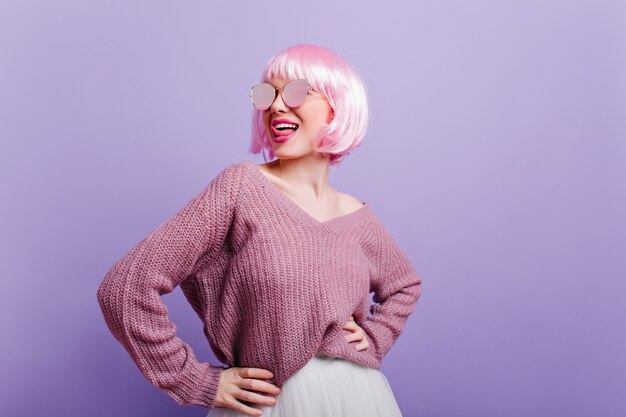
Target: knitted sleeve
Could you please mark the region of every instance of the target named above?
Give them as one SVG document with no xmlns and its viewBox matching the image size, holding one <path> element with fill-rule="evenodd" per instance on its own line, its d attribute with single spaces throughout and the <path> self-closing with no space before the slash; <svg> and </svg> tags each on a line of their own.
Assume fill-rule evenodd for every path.
<svg viewBox="0 0 626 417">
<path fill-rule="evenodd" d="M 105 276 L 97 291 L 97 298 L 103 313 L 106 324 L 116 339 L 122 344 L 145 377 L 155 386 L 163 390 L 181 405 L 193 404 L 212 408 L 222 371 L 226 368 L 198 362 L 190 346 L 176 336 L 176 326 L 168 319 L 167 310 L 161 299 L 161 295 L 169 293 L 192 273 L 197 262 L 203 255 L 221 251 L 229 231 L 241 182 L 235 171 L 236 166 L 231 165 L 220 172 L 211 182 L 176 213 L 144 238 L 123 257 L 115 263 Z"/>
<path fill-rule="evenodd" d="M 382 223 L 376 218 L 375 225 L 377 232 L 377 253 L 374 257 L 373 262 L 374 267 L 370 279 L 370 288 L 374 293 L 373 300 L 377 303 L 370 306 L 371 316 L 366 317 L 359 325 L 364 330 L 376 357 L 380 362 L 385 357 L 403 330 L 408 317 L 414 310 L 421 293 L 421 277 L 416 272 L 407 257 Z"/>
</svg>

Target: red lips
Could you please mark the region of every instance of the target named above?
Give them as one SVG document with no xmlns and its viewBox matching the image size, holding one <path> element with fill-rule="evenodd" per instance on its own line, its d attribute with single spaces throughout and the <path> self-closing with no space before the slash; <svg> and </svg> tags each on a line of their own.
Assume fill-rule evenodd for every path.
<svg viewBox="0 0 626 417">
<path fill-rule="evenodd" d="M 284 142 L 291 138 L 296 132 L 300 125 L 291 120 L 282 118 L 271 121 L 271 130 L 273 134 L 274 141 L 278 143 Z M 278 130 L 275 126 L 281 123 L 285 123 L 292 124 L 296 125 L 296 129 Z"/>
<path fill-rule="evenodd" d="M 276 119 L 271 122 L 271 126 L 275 126 L 276 124 L 283 123 L 295 124 L 298 125 L 298 124 L 291 120 L 283 118 L 279 118 L 281 119 Z"/>
<path fill-rule="evenodd" d="M 274 134 L 273 136 L 274 142 L 279 143 L 283 143 L 285 142 L 294 136 L 297 132 L 297 130 L 292 130 L 291 132 L 285 135 L 284 132 L 279 132 L 283 134 L 282 135 L 278 135 Z M 275 131 L 274 129 L 276 128 L 272 127 L 273 131 Z"/>
</svg>

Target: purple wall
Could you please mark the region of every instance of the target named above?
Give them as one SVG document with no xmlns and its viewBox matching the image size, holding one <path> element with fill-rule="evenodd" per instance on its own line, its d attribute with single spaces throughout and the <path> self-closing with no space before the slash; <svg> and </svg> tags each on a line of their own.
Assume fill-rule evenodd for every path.
<svg viewBox="0 0 626 417">
<path fill-rule="evenodd" d="M 422 299 L 383 367 L 406 417 L 626 416 L 626 336 L 624 332 L 626 277 L 626 3 L 619 1 L 436 1 L 368 3 L 357 1 L 219 3 L 196 1 L 22 1 L 0 1 L 0 161 L 2 264 L 0 416 L 206 416 L 206 408 L 178 406 L 170 397 L 150 385 L 106 328 L 96 298 L 96 289 L 107 270 L 137 242 L 177 210 L 227 164 L 246 158 L 261 163 L 263 158 L 247 153 L 251 105 L 247 96 L 267 59 L 280 49 L 298 43 L 314 43 L 336 49 L 361 71 L 370 90 L 373 119 L 365 141 L 330 178 L 336 187 L 370 202 L 424 278 Z M 192 345 L 200 359 L 216 363 L 204 339 L 200 322 L 178 290 L 164 298 L 181 337 Z"/>
</svg>

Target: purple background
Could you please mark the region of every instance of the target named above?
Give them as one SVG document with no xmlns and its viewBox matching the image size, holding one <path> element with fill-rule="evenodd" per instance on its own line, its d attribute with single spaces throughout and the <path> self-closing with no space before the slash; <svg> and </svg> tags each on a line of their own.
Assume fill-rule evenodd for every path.
<svg viewBox="0 0 626 417">
<path fill-rule="evenodd" d="M 626 416 L 626 337 L 624 330 L 626 291 L 626 3 L 622 1 L 522 1 L 312 2 L 104 1 L 21 1 L 0 1 L 0 160 L 2 265 L 0 416 L 206 416 L 207 408 L 180 406 L 148 382 L 106 328 L 96 298 L 96 287 L 115 261 L 186 202 L 226 165 L 246 158 L 261 164 L 261 156 L 248 154 L 251 106 L 247 93 L 274 52 L 296 43 L 315 43 L 338 51 L 362 73 L 373 102 L 371 126 L 365 141 L 330 178 L 333 185 L 370 203 L 423 276 L 423 295 L 402 336 L 382 364 L 405 416 Z M 216 363 L 203 337 L 201 324 L 178 289 L 164 298 L 181 337 L 192 345 L 199 359 Z"/>
</svg>

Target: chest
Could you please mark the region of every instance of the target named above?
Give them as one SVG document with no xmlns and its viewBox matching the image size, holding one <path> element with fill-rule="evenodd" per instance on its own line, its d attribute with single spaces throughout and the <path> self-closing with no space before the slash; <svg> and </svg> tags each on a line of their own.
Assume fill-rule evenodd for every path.
<svg viewBox="0 0 626 417">
<path fill-rule="evenodd" d="M 238 245 L 231 259 L 231 267 L 239 271 L 229 284 L 242 293 L 253 296 L 262 296 L 269 293 L 287 296 L 294 293 L 308 293 L 311 298 L 325 299 L 323 298 L 344 299 L 349 298 L 351 294 L 369 294 L 371 266 L 358 229 L 348 229 L 326 233 L 324 229 L 312 229 L 300 223 L 297 218 L 282 216 L 279 221 L 268 212 L 261 218 L 257 212 L 255 218 L 243 218 L 238 220 L 246 223 L 246 227 L 237 229 L 245 231 L 245 235 L 237 236 Z"/>
</svg>

